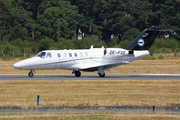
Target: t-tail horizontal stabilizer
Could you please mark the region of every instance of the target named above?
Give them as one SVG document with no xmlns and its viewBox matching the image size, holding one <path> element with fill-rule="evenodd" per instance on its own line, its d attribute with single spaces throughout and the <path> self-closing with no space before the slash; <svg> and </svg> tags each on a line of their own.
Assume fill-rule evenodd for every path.
<svg viewBox="0 0 180 120">
<path fill-rule="evenodd" d="M 177 30 L 178 29 L 162 29 L 154 27 L 155 28 L 148 28 L 146 29 L 133 40 L 129 45 L 124 48 L 124 49 L 129 50 L 149 50 L 154 41 L 160 32 L 164 31 L 168 31 L 173 32 Z"/>
</svg>

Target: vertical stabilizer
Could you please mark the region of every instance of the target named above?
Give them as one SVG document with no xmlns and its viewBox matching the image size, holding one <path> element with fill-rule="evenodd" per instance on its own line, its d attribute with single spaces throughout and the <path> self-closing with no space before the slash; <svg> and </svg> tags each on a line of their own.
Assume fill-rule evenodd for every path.
<svg viewBox="0 0 180 120">
<path fill-rule="evenodd" d="M 149 50 L 154 41 L 158 35 L 160 31 L 158 31 L 153 28 L 150 28 L 146 29 L 133 40 L 129 45 L 124 48 L 127 50 Z"/>
<path fill-rule="evenodd" d="M 154 41 L 158 35 L 161 31 L 168 31 L 172 32 L 176 30 L 172 29 L 160 29 L 155 27 L 153 28 L 148 28 L 146 29 L 133 40 L 129 45 L 124 48 L 127 50 L 149 50 Z"/>
</svg>

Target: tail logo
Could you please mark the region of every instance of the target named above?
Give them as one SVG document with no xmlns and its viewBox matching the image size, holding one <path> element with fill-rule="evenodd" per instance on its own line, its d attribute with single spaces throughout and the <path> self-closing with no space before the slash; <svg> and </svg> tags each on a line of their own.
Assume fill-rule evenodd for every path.
<svg viewBox="0 0 180 120">
<path fill-rule="evenodd" d="M 143 39 L 139 39 L 138 41 L 138 45 L 141 46 L 145 45 L 144 44 L 144 40 Z"/>
</svg>

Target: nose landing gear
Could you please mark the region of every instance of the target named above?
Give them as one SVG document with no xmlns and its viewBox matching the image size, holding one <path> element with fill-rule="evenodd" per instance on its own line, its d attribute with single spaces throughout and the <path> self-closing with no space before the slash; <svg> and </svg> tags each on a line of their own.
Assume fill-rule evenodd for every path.
<svg viewBox="0 0 180 120">
<path fill-rule="evenodd" d="M 33 77 L 35 72 L 34 70 L 31 70 L 28 74 L 29 77 Z M 33 74 L 33 72 L 34 72 L 34 73 Z"/>
</svg>

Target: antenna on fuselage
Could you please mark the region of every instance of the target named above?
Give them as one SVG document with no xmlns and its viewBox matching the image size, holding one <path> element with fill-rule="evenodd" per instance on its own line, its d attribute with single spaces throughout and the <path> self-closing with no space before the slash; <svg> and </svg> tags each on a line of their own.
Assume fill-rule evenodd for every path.
<svg viewBox="0 0 180 120">
<path fill-rule="evenodd" d="M 91 45 L 90 49 L 93 49 L 93 45 Z"/>
</svg>

